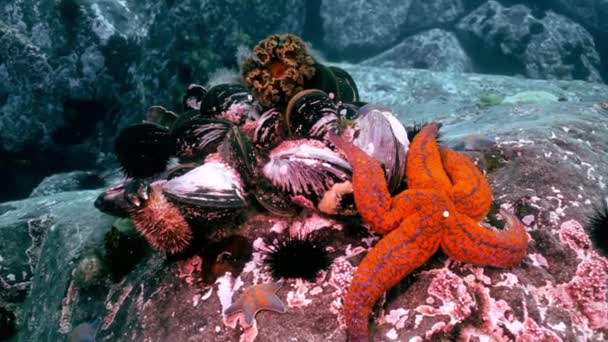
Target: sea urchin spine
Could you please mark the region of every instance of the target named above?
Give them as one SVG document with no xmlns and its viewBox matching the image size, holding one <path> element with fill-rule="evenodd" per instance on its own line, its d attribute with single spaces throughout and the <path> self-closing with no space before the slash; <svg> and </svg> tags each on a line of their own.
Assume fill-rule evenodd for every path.
<svg viewBox="0 0 608 342">
<path fill-rule="evenodd" d="M 170 203 L 162 193 L 162 185 L 157 183 L 152 185 L 152 189 L 149 195 L 149 198 L 141 208 L 135 208 L 131 210 L 130 217 L 137 230 L 148 242 L 153 248 L 173 254 L 184 250 L 190 243 L 192 239 L 192 232 L 188 224 L 177 207 Z"/>
<path fill-rule="evenodd" d="M 266 253 L 265 264 L 274 279 L 287 278 L 300 278 L 310 281 L 314 281 L 319 271 L 327 268 L 330 264 L 330 258 L 326 250 L 327 242 L 314 232 L 305 235 L 293 236 L 288 235 L 280 237 L 268 245 L 268 249 Z"/>
<path fill-rule="evenodd" d="M 596 206 L 592 215 L 589 221 L 590 225 L 589 229 L 592 241 L 596 248 L 598 248 L 601 254 L 608 257 L 608 197 L 603 197 L 601 206 Z"/>
</svg>

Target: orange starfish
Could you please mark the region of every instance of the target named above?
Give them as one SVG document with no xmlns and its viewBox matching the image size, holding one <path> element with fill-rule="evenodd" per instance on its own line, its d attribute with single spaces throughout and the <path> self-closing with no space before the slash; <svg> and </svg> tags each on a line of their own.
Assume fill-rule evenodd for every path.
<svg viewBox="0 0 608 342">
<path fill-rule="evenodd" d="M 492 201 L 492 193 L 488 182 L 474 164 L 465 156 L 446 147 L 439 147 L 435 141 L 439 124 L 431 124 L 424 127 L 414 138 L 407 156 L 406 175 L 408 189 L 394 197 L 390 195 L 381 165 L 360 149 L 332 133 L 329 140 L 343 151 L 353 167 L 353 182 L 355 203 L 360 214 L 373 230 L 381 234 L 386 234 L 368 253 L 357 268 L 344 302 L 344 314 L 351 341 L 368 341 L 368 317 L 375 302 L 382 294 L 424 263 L 440 248 L 451 258 L 467 263 L 500 267 L 510 267 L 519 263 L 526 254 L 527 234 L 524 227 L 516 216 L 501 209 L 501 215 L 505 216 L 507 229 L 501 231 L 482 226 L 478 223 L 488 214 Z"/>
</svg>

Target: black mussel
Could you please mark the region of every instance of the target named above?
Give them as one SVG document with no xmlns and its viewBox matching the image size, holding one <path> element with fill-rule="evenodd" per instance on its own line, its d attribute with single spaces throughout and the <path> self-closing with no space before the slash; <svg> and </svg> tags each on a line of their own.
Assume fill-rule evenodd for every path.
<svg viewBox="0 0 608 342">
<path fill-rule="evenodd" d="M 275 146 L 285 138 L 285 129 L 283 119 L 283 114 L 276 108 L 271 108 L 261 115 L 261 116 L 256 122 L 256 127 L 253 136 L 253 143 L 257 146 L 263 148 L 270 148 Z"/>
<path fill-rule="evenodd" d="M 185 110 L 194 110 L 199 111 L 201 106 L 202 101 L 205 96 L 207 89 L 200 85 L 196 84 L 190 84 L 185 95 L 183 96 L 182 100 L 182 104 Z"/>
<path fill-rule="evenodd" d="M 285 115 L 288 132 L 290 136 L 310 138 L 323 140 L 328 130 L 337 128 L 338 123 L 337 106 L 329 96 L 323 91 L 316 89 L 309 89 L 297 93 L 290 101 L 287 107 Z"/>
<path fill-rule="evenodd" d="M 143 123 L 130 126 L 122 130 L 118 135 L 115 141 L 115 153 L 121 165 L 124 172 L 127 176 L 138 178 L 144 178 L 152 176 L 165 170 L 169 161 L 175 150 L 175 143 L 167 128 L 153 123 Z"/>
<path fill-rule="evenodd" d="M 352 169 L 350 164 L 320 141 L 311 139 L 284 141 L 270 153 L 270 160 L 263 166 L 263 173 L 276 188 L 290 196 L 301 205 L 315 207 L 327 191 L 336 183 L 350 180 Z"/>
<path fill-rule="evenodd" d="M 360 108 L 367 104 L 363 102 L 340 102 L 337 106 L 337 112 L 340 120 L 353 120 L 357 115 Z"/>
<path fill-rule="evenodd" d="M 106 189 L 99 195 L 93 205 L 99 210 L 110 215 L 121 217 L 129 217 L 129 209 L 133 206 L 125 199 L 125 188 L 126 184 L 124 182 L 113 186 Z"/>
<path fill-rule="evenodd" d="M 266 178 L 262 177 L 256 181 L 255 188 L 253 191 L 253 196 L 258 204 L 269 212 L 277 216 L 286 217 L 291 217 L 296 216 L 299 212 L 298 207 L 296 207 L 289 196 L 281 192 L 275 187 Z"/>
<path fill-rule="evenodd" d="M 223 120 L 195 117 L 189 120 L 185 120 L 176 124 L 171 132 L 175 142 L 175 146 L 176 154 L 182 162 L 202 162 L 208 154 L 217 152 L 218 148 L 225 139 L 232 125 L 228 122 Z"/>
<path fill-rule="evenodd" d="M 168 110 L 161 106 L 152 106 L 147 110 L 146 115 L 146 122 L 157 124 L 167 128 L 171 128 L 179 116 L 173 112 Z"/>
<path fill-rule="evenodd" d="M 258 102 L 248 91 L 243 85 L 237 84 L 222 84 L 211 87 L 204 97 L 200 107 L 200 114 L 204 117 L 223 119 L 238 125 L 242 125 L 248 122 L 257 120 L 262 110 L 261 106 Z"/>
<path fill-rule="evenodd" d="M 162 187 L 163 193 L 168 200 L 178 206 L 185 217 L 191 220 L 198 220 L 206 223 L 232 215 L 247 206 L 244 189 L 241 178 L 238 172 L 224 162 L 217 160 L 210 160 L 180 176 L 171 179 L 164 183 Z"/>
<path fill-rule="evenodd" d="M 250 184 L 252 183 L 257 173 L 257 162 L 254 149 L 251 143 L 245 134 L 235 125 L 228 123 L 228 129 L 224 140 L 218 151 L 221 157 L 225 160 L 240 173 L 245 180 Z"/>
<path fill-rule="evenodd" d="M 380 162 L 384 167 L 389 185 L 389 192 L 394 193 L 400 189 L 403 184 L 405 171 L 406 154 L 409 146 L 409 141 L 407 137 L 407 133 L 404 127 L 389 109 L 375 104 L 369 104 L 360 108 L 357 118 L 355 120 L 354 144 L 358 146 L 368 154 Z"/>
<path fill-rule="evenodd" d="M 354 102 L 359 101 L 359 95 L 357 87 L 354 81 L 348 72 L 338 67 L 334 66 L 329 66 L 328 68 L 332 73 L 336 79 L 337 87 L 336 100 L 343 102 Z"/>
</svg>

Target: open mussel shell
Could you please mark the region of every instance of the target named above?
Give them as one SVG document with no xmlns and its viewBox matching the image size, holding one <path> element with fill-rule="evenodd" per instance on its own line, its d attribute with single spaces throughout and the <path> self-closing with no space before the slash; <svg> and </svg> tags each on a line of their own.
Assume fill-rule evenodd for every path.
<svg viewBox="0 0 608 342">
<path fill-rule="evenodd" d="M 115 141 L 115 153 L 125 174 L 130 177 L 141 178 L 149 177 L 159 173 L 165 170 L 169 161 L 175 150 L 173 138 L 166 127 L 151 123 L 143 123 L 127 127 L 120 132 Z"/>
<path fill-rule="evenodd" d="M 164 183 L 162 187 L 163 193 L 169 200 L 179 206 L 187 217 L 202 220 L 206 222 L 225 217 L 244 208 L 247 204 L 242 182 L 238 173 L 231 167 L 220 161 L 209 161 L 177 177 L 171 179 Z"/>
<path fill-rule="evenodd" d="M 256 182 L 253 192 L 253 197 L 255 198 L 256 202 L 273 215 L 284 217 L 292 217 L 297 215 L 299 211 L 298 209 L 291 200 L 289 196 L 281 192 L 275 187 L 268 180 L 263 177 Z"/>
<path fill-rule="evenodd" d="M 287 107 L 285 115 L 288 132 L 290 136 L 318 139 L 323 139 L 328 130 L 337 128 L 338 123 L 337 106 L 329 96 L 324 91 L 316 89 L 307 89 L 296 94 L 290 101 Z"/>
<path fill-rule="evenodd" d="M 202 162 L 208 154 L 217 152 L 219 146 L 225 139 L 232 125 L 228 121 L 207 118 L 195 117 L 176 124 L 171 133 L 175 142 L 176 155 L 184 162 L 195 161 L 193 162 Z"/>
<path fill-rule="evenodd" d="M 378 105 L 369 104 L 360 108 L 358 115 L 355 122 L 358 131 L 355 135 L 354 143 L 384 166 L 390 192 L 394 193 L 400 189 L 404 180 L 406 156 L 407 150 L 409 143 L 406 130 L 389 109 Z"/>
<path fill-rule="evenodd" d="M 276 146 L 283 139 L 285 134 L 282 116 L 284 114 L 276 108 L 271 108 L 262 114 L 260 118 L 256 122 L 256 127 L 253 136 L 253 144 L 262 148 L 268 148 Z"/>
<path fill-rule="evenodd" d="M 254 121 L 258 119 L 262 108 L 258 102 L 248 91 L 243 85 L 237 84 L 219 84 L 209 89 L 204 97 L 200 107 L 201 117 L 220 118 L 231 122 L 238 125 L 242 125 L 250 121 Z"/>
<path fill-rule="evenodd" d="M 200 85 L 196 84 L 190 84 L 185 94 L 182 99 L 182 104 L 185 110 L 194 110 L 199 111 L 201 106 L 202 101 L 205 96 L 207 92 L 206 88 Z"/>
<path fill-rule="evenodd" d="M 263 166 L 263 174 L 276 188 L 292 197 L 298 196 L 307 200 L 313 205 L 317 204 L 327 190 L 335 183 L 350 180 L 352 173 L 351 165 L 337 154 L 319 141 L 310 139 L 284 141 L 270 153 L 270 160 Z"/>
</svg>

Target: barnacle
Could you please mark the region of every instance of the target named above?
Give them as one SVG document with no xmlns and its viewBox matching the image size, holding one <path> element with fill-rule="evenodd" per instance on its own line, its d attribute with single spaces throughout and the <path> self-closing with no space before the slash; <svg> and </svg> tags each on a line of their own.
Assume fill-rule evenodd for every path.
<svg viewBox="0 0 608 342">
<path fill-rule="evenodd" d="M 253 50 L 253 55 L 244 61 L 241 68 L 241 74 L 245 83 L 262 105 L 266 107 L 271 107 L 279 105 L 285 105 L 293 95 L 304 89 L 307 82 L 312 79 L 316 72 L 315 61 L 308 51 L 304 42 L 297 36 L 290 34 L 272 35 L 261 41 Z"/>
</svg>

